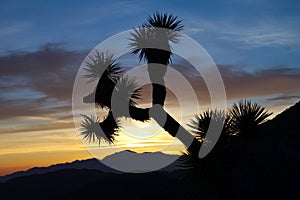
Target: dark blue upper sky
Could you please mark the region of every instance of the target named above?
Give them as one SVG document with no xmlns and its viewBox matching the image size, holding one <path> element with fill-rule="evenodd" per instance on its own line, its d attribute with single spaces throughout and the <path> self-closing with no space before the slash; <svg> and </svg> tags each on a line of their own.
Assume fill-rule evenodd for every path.
<svg viewBox="0 0 300 200">
<path fill-rule="evenodd" d="M 243 66 L 249 70 L 261 68 L 271 68 L 280 66 L 293 67 L 299 67 L 300 58 L 300 5 L 299 1 L 283 0 L 249 0 L 241 1 L 237 0 L 211 1 L 166 1 L 162 2 L 157 0 L 149 2 L 143 1 L 100 1 L 96 0 L 82 1 L 23 1 L 2 1 L 0 9 L 0 54 L 4 55 L 12 51 L 33 51 L 48 43 L 54 43 L 59 44 L 63 47 L 72 50 L 90 50 L 103 40 L 110 36 L 137 26 L 144 22 L 146 17 L 156 11 L 172 13 L 182 19 L 185 26 L 184 32 L 199 42 L 204 47 L 218 64 L 235 64 Z"/>
</svg>

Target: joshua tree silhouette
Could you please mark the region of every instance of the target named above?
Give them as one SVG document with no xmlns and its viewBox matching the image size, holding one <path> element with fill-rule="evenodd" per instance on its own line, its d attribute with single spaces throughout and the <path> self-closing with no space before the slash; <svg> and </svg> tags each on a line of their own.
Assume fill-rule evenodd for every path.
<svg viewBox="0 0 300 200">
<path fill-rule="evenodd" d="M 96 105 L 109 110 L 107 117 L 101 122 L 100 122 L 99 118 L 93 116 L 91 117 L 84 115 L 82 115 L 84 119 L 82 123 L 81 133 L 85 139 L 91 142 L 95 142 L 95 140 L 101 141 L 106 141 L 112 144 L 119 129 L 119 122 L 114 119 L 122 116 L 129 117 L 141 121 L 145 121 L 150 119 L 149 114 L 149 109 L 144 109 L 135 107 L 135 99 L 140 99 L 140 91 L 135 80 L 122 75 L 123 70 L 119 66 L 112 54 L 100 52 L 96 51 L 95 56 L 89 58 L 84 69 L 86 73 L 83 77 L 88 79 L 88 83 L 92 82 L 100 78 L 94 92 L 83 98 L 83 103 L 96 103 Z M 119 114 L 119 116 L 112 116 L 112 109 L 111 100 L 113 92 L 116 87 L 119 103 L 118 108 L 115 107 L 114 114 Z M 130 116 L 125 112 L 121 112 L 125 106 L 125 109 L 129 104 Z"/>
<path fill-rule="evenodd" d="M 136 29 L 132 32 L 132 36 L 130 45 L 132 46 L 132 54 L 139 54 L 140 62 L 143 58 L 147 60 L 148 66 L 148 72 L 150 79 L 152 83 L 153 90 L 152 101 L 153 105 L 158 104 L 162 106 L 164 105 L 166 94 L 166 90 L 164 84 L 164 77 L 167 69 L 167 65 L 171 62 L 171 54 L 172 56 L 171 47 L 169 42 L 178 42 L 178 31 L 181 31 L 183 28 L 182 21 L 177 19 L 177 17 L 172 15 L 163 14 L 156 12 L 153 16 L 149 16 L 146 22 L 142 25 L 142 29 Z M 160 65 L 155 65 L 155 63 L 158 64 Z"/>
<path fill-rule="evenodd" d="M 163 108 L 165 102 L 166 90 L 164 83 L 164 78 L 168 65 L 171 61 L 172 52 L 170 42 L 178 43 L 180 36 L 179 31 L 183 29 L 182 22 L 172 15 L 156 13 L 152 16 L 148 17 L 147 21 L 139 28 L 133 29 L 129 43 L 133 54 L 138 54 L 140 61 L 144 58 L 147 62 L 147 68 L 149 77 L 152 83 L 152 108 L 139 108 L 136 100 L 141 99 L 141 89 L 134 78 L 123 75 L 124 71 L 111 53 L 105 52 L 100 52 L 96 51 L 94 56 L 89 57 L 84 69 L 86 73 L 83 77 L 88 79 L 88 83 L 98 80 L 98 82 L 94 92 L 83 98 L 83 103 L 94 103 L 101 108 L 108 109 L 108 114 L 102 122 L 97 116 L 89 116 L 83 115 L 83 120 L 81 126 L 81 133 L 84 139 L 90 142 L 103 142 L 113 143 L 118 133 L 120 125 L 119 118 L 122 117 L 131 118 L 143 122 L 150 120 L 152 118 L 172 136 L 178 138 L 188 148 L 181 158 L 181 164 L 184 168 L 188 168 L 192 178 L 196 181 L 216 187 L 220 193 L 222 199 L 228 192 L 227 181 L 230 168 L 243 153 L 243 148 L 241 147 L 251 135 L 255 134 L 259 127 L 271 114 L 261 106 L 250 101 L 244 100 L 234 103 L 232 107 L 228 112 L 221 110 L 209 110 L 196 116 L 188 126 L 192 129 L 188 132 L 169 114 Z M 211 144 L 210 138 L 207 135 L 210 125 L 224 123 L 222 131 L 219 139 L 212 151 L 206 157 L 199 159 L 199 148 Z M 112 99 L 113 95 L 117 101 L 113 104 Z M 238 153 L 232 154 L 233 150 Z"/>
<path fill-rule="evenodd" d="M 265 108 L 259 105 L 248 100 L 242 100 L 237 103 L 234 103 L 231 110 L 230 109 L 230 113 L 232 120 L 233 126 L 233 130 L 234 134 L 244 136 L 246 137 L 256 132 L 260 124 L 262 124 L 272 113 L 269 112 L 265 110 Z"/>
<path fill-rule="evenodd" d="M 191 124 L 188 124 L 197 139 L 204 145 L 210 142 L 205 139 L 207 132 L 208 128 L 211 121 L 217 121 L 221 120 L 225 118 L 223 129 L 220 137 L 215 147 L 209 154 L 207 157 L 217 156 L 218 154 L 224 156 L 224 150 L 220 150 L 223 148 L 229 148 L 231 144 L 239 138 L 239 142 L 246 142 L 249 137 L 258 133 L 259 126 L 266 121 L 267 117 L 269 117 L 272 113 L 268 112 L 265 108 L 261 106 L 256 103 L 253 103 L 249 100 L 242 100 L 237 103 L 234 103 L 231 109 L 229 109 L 227 113 L 224 111 L 214 110 L 216 111 L 206 111 L 201 114 L 195 116 L 195 119 L 191 120 Z M 198 164 L 194 163 L 190 163 L 189 159 L 194 157 L 195 152 L 188 151 L 184 154 L 187 156 L 187 162 L 184 161 L 183 163 L 191 167 Z M 201 160 L 197 157 L 196 162 Z"/>
<path fill-rule="evenodd" d="M 148 17 L 147 21 L 138 28 L 132 30 L 129 40 L 129 44 L 132 54 L 138 54 L 139 60 L 144 59 L 147 63 L 147 68 L 149 77 L 152 83 L 152 107 L 148 108 L 140 108 L 135 101 L 141 99 L 141 88 L 133 77 L 129 77 L 124 75 L 125 70 L 120 67 L 113 54 L 106 52 L 96 51 L 94 56 L 89 57 L 85 64 L 85 73 L 84 78 L 88 79 L 88 83 L 98 80 L 97 86 L 93 92 L 83 98 L 83 103 L 94 103 L 101 108 L 108 110 L 106 117 L 102 121 L 96 116 L 82 115 L 83 119 L 81 126 L 81 136 L 89 142 L 106 142 L 111 144 L 114 142 L 120 128 L 120 117 L 131 118 L 143 122 L 153 119 L 172 136 L 178 138 L 186 146 L 186 150 L 180 158 L 181 167 L 188 169 L 189 180 L 195 181 L 198 184 L 207 185 L 215 188 L 219 194 L 221 199 L 230 199 L 228 192 L 231 186 L 228 182 L 232 168 L 244 154 L 244 147 L 251 137 L 257 133 L 260 126 L 271 114 L 263 107 L 246 99 L 233 104 L 232 108 L 227 111 L 221 110 L 209 110 L 195 116 L 189 125 L 190 131 L 185 130 L 173 117 L 164 110 L 164 106 L 166 97 L 166 90 L 164 77 L 167 69 L 167 65 L 171 62 L 172 50 L 170 43 L 174 43 L 179 42 L 180 38 L 179 32 L 183 29 L 182 21 L 177 19 L 174 15 L 156 13 Z M 223 123 L 223 128 L 219 139 L 214 147 L 206 157 L 199 159 L 199 149 L 213 142 L 208 136 L 209 127 L 213 124 L 219 124 Z M 117 102 L 112 101 L 113 95 Z"/>
<path fill-rule="evenodd" d="M 240 160 L 244 153 L 244 148 L 246 143 L 249 142 L 250 137 L 259 133 L 259 126 L 272 114 L 263 107 L 248 100 L 242 100 L 237 103 L 234 103 L 231 109 L 226 113 L 223 111 L 206 111 L 201 114 L 195 116 L 189 125 L 189 126 L 203 146 L 210 142 L 206 140 L 206 136 L 210 121 L 218 121 L 225 118 L 223 129 L 220 137 L 217 143 L 209 154 L 205 157 L 201 159 L 197 156 L 198 152 L 187 150 L 180 159 L 182 167 L 185 168 L 190 169 L 187 175 L 189 179 L 199 184 L 209 185 L 217 190 L 220 196 L 220 199 L 231 199 L 228 195 L 230 190 L 229 175 L 234 165 Z"/>
<path fill-rule="evenodd" d="M 90 138 L 104 139 L 100 135 L 108 137 L 107 141 L 111 143 L 116 135 L 119 127 L 118 122 L 112 119 L 111 114 L 114 113 L 114 118 L 123 117 L 127 117 L 144 122 L 152 118 L 171 135 L 182 141 L 187 148 L 199 151 L 201 144 L 194 136 L 187 131 L 172 117 L 163 108 L 166 95 L 166 91 L 164 83 L 164 76 L 172 54 L 169 42 L 178 42 L 180 37 L 178 31 L 182 30 L 181 20 L 177 20 L 176 16 L 165 14 L 156 13 L 152 16 L 148 17 L 148 21 L 143 24 L 141 28 L 133 29 L 131 36 L 129 45 L 131 46 L 133 54 L 139 54 L 139 59 L 146 59 L 148 63 L 148 72 L 153 88 L 152 102 L 153 106 L 150 108 L 139 108 L 133 99 L 140 99 L 140 89 L 134 79 L 122 76 L 122 70 L 119 65 L 111 54 L 100 52 L 96 52 L 95 57 L 90 57 L 85 68 L 87 74 L 84 77 L 89 79 L 89 82 L 95 81 L 97 76 L 99 79 L 97 86 L 94 92 L 82 99 L 86 103 L 95 103 L 100 106 L 109 109 L 108 117 L 101 122 L 97 118 L 93 118 L 101 125 L 103 133 L 99 134 L 88 126 L 88 122 L 93 125 L 91 117 L 85 116 L 82 125 L 82 133 L 84 137 L 90 141 L 94 140 Z M 111 100 L 114 89 L 115 89 L 118 102 L 112 108 Z M 129 113 L 125 110 L 129 105 Z M 105 72 L 99 77 L 102 71 Z"/>
<path fill-rule="evenodd" d="M 88 79 L 88 83 L 98 80 L 98 84 L 94 92 L 83 98 L 83 103 L 96 103 L 97 106 L 108 109 L 108 114 L 104 120 L 100 121 L 98 117 L 82 115 L 84 119 L 82 123 L 81 132 L 84 138 L 91 142 L 102 141 L 113 143 L 115 138 L 118 134 L 120 124 L 118 119 L 121 117 L 131 118 L 143 122 L 148 121 L 151 117 L 172 136 L 179 138 L 187 148 L 186 159 L 199 160 L 198 153 L 201 146 L 206 145 L 210 143 L 209 139 L 206 139 L 206 135 L 211 122 L 225 122 L 221 137 L 218 142 L 218 145 L 226 143 L 237 135 L 245 136 L 249 135 L 256 130 L 259 125 L 270 115 L 264 108 L 255 103 L 253 104 L 249 101 L 244 100 L 234 104 L 228 115 L 223 111 L 208 111 L 196 116 L 195 120 L 189 125 L 192 129 L 191 133 L 186 130 L 169 114 L 163 109 L 166 95 L 166 91 L 164 83 L 164 76 L 166 72 L 167 66 L 171 61 L 172 52 L 170 42 L 174 43 L 179 42 L 180 36 L 179 31 L 183 29 L 182 21 L 177 19 L 174 15 L 156 13 L 148 17 L 147 21 L 139 28 L 133 30 L 129 39 L 129 44 L 133 54 L 139 54 L 140 61 L 143 59 L 147 60 L 148 72 L 153 88 L 152 103 L 152 108 L 139 108 L 136 101 L 141 98 L 140 93 L 141 89 L 135 79 L 123 75 L 124 71 L 114 57 L 114 55 L 107 52 L 100 52 L 96 51 L 94 56 L 89 57 L 87 61 L 84 69 L 86 73 L 83 77 Z M 219 150 L 217 146 L 209 155 L 207 159 L 218 154 Z M 116 95 L 117 102 L 112 107 L 112 95 Z"/>
</svg>

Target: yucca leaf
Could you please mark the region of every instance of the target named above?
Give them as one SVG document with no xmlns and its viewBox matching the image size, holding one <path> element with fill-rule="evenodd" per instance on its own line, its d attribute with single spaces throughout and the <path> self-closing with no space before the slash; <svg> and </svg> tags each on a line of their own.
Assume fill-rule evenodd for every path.
<svg viewBox="0 0 300 200">
<path fill-rule="evenodd" d="M 89 57 L 85 64 L 85 65 L 84 69 L 86 74 L 83 75 L 83 78 L 85 78 L 89 79 L 88 82 L 89 83 L 99 79 L 102 77 L 105 78 L 103 79 L 108 78 L 114 80 L 120 76 L 123 72 L 122 68 L 119 65 L 116 61 L 113 54 L 109 54 L 108 52 L 100 52 L 96 50 L 96 51 L 95 55 Z"/>
<path fill-rule="evenodd" d="M 109 113 L 107 117 L 101 122 L 99 121 L 98 117 L 82 115 L 83 119 L 81 125 L 80 131 L 80 135 L 82 135 L 83 139 L 87 140 L 88 142 L 93 143 L 98 142 L 100 146 L 100 142 L 103 141 L 111 144 L 115 140 L 115 136 L 118 136 L 117 131 L 119 130 L 119 126 L 118 124 L 113 117 L 111 113 Z"/>
</svg>

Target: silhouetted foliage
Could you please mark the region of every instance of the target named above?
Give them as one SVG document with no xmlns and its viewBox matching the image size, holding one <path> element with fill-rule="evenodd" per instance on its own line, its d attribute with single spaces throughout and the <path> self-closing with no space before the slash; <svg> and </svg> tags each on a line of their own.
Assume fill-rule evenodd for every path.
<svg viewBox="0 0 300 200">
<path fill-rule="evenodd" d="M 207 174 L 208 161 L 217 160 L 220 155 L 225 151 L 226 146 L 230 141 L 232 136 L 231 133 L 231 120 L 229 116 L 224 111 L 218 110 L 211 111 L 213 110 L 208 110 L 198 115 L 195 115 L 195 118 L 191 120 L 191 123 L 187 125 L 192 129 L 192 132 L 202 145 L 206 145 L 211 142 L 206 139 L 206 135 L 208 131 L 210 125 L 213 124 L 224 123 L 222 131 L 219 140 L 214 148 L 204 159 L 200 159 L 198 155 L 200 152 L 187 149 L 187 151 L 183 153 L 183 155 L 181 159 L 182 167 L 190 169 L 193 168 L 194 170 L 201 171 L 201 174 Z"/>
<path fill-rule="evenodd" d="M 224 111 L 219 111 L 217 110 L 213 111 L 209 110 L 195 116 L 195 117 L 188 126 L 192 128 L 192 131 L 195 136 L 201 143 L 203 145 L 208 142 L 205 136 L 206 136 L 208 130 L 211 123 L 215 122 L 224 121 L 223 128 L 219 139 L 216 145 L 213 150 L 209 153 L 207 157 L 216 159 L 219 157 L 225 157 L 226 152 L 225 148 L 229 148 L 231 143 L 237 136 L 246 135 L 253 133 L 258 130 L 259 125 L 262 124 L 271 113 L 265 110 L 265 108 L 259 105 L 248 100 L 243 100 L 236 103 L 235 102 L 227 115 Z M 183 162 L 183 166 L 188 168 L 193 167 L 199 168 L 199 163 L 201 159 L 198 158 L 198 152 L 188 151 L 184 153 Z M 235 149 L 238 151 L 240 149 Z"/>
<path fill-rule="evenodd" d="M 171 42 L 175 43 L 179 41 L 180 34 L 177 32 L 183 29 L 182 21 L 177 19 L 178 18 L 170 14 L 163 14 L 158 12 L 152 15 L 154 16 L 149 16 L 146 22 L 142 26 L 141 28 L 134 29 L 131 35 L 129 46 L 130 46 L 133 54 L 139 54 L 139 58 L 140 62 L 144 57 L 148 64 L 148 71 L 149 77 L 152 83 L 153 92 L 152 93 L 152 105 L 159 104 L 163 106 L 166 96 L 166 89 L 164 85 L 164 77 L 167 69 L 167 65 L 171 62 L 171 55 L 172 55 L 170 43 Z M 158 64 L 160 65 L 153 65 Z"/>
<path fill-rule="evenodd" d="M 225 111 L 211 111 L 209 110 L 195 116 L 189 125 L 199 141 L 204 145 L 209 142 L 206 137 L 211 122 L 224 121 L 224 125 L 220 137 L 212 151 L 205 157 L 201 159 L 198 156 L 198 151 L 187 150 L 180 159 L 181 166 L 189 171 L 186 174 L 186 179 L 201 186 L 210 187 L 214 188 L 219 194 L 219 199 L 230 199 L 230 178 L 233 168 L 243 159 L 245 143 L 247 143 L 251 136 L 259 132 L 259 127 L 266 119 L 270 114 L 265 108 L 248 100 L 243 100 L 236 103 L 234 103 L 231 109 L 230 108 L 227 115 Z M 245 135 L 249 137 L 242 137 Z"/>
<path fill-rule="evenodd" d="M 117 131 L 118 132 L 120 127 L 119 125 L 119 121 L 116 121 L 112 114 L 111 110 L 109 113 L 103 121 L 99 123 L 100 126 L 103 131 L 103 132 L 108 139 L 109 141 L 109 143 L 113 143 L 115 139 L 115 135 L 116 136 L 118 135 Z"/>
<path fill-rule="evenodd" d="M 182 20 L 179 20 L 178 21 L 177 16 L 172 16 L 174 15 L 170 14 L 169 15 L 165 13 L 164 14 L 157 12 L 153 14 L 154 15 L 148 17 L 147 22 L 146 21 L 143 25 L 143 27 L 153 27 L 164 28 L 176 31 L 180 31 L 182 30 L 184 26 L 181 24 Z"/>
<path fill-rule="evenodd" d="M 98 142 L 100 146 L 100 141 L 104 141 L 109 143 L 113 143 L 114 139 L 118 135 L 117 132 L 119 129 L 118 123 L 115 120 L 110 112 L 106 118 L 101 122 L 100 123 L 99 118 L 92 115 L 91 117 L 84 115 L 82 115 L 84 119 L 83 120 L 81 126 L 80 132 L 84 139 L 91 143 Z"/>
<path fill-rule="evenodd" d="M 119 65 L 116 61 L 113 54 L 109 54 L 108 52 L 100 52 L 96 50 L 96 54 L 94 56 L 90 56 L 88 60 L 84 63 L 86 63 L 86 67 L 82 68 L 86 71 L 86 73 L 83 77 L 83 78 L 87 78 L 89 83 L 102 78 L 102 79 L 107 80 L 105 79 L 110 79 L 115 82 L 120 76 L 123 72 L 123 71 Z"/>
<path fill-rule="evenodd" d="M 237 103 L 234 103 L 231 109 L 230 110 L 230 114 L 232 119 L 232 123 L 233 133 L 231 134 L 247 136 L 248 135 L 256 132 L 259 125 L 263 123 L 272 113 L 268 112 L 265 108 L 259 105 L 248 100 L 242 100 Z"/>
<path fill-rule="evenodd" d="M 134 107 L 137 105 L 136 100 L 141 99 L 140 91 L 141 89 L 133 78 L 121 75 L 124 71 L 115 60 L 112 54 L 96 51 L 95 55 L 89 58 L 86 62 L 86 67 L 83 69 L 87 72 L 82 78 L 87 78 L 89 83 L 99 79 L 95 91 L 89 95 L 83 98 L 83 102 L 87 103 L 91 103 L 95 102 L 101 108 L 105 108 L 109 109 L 109 114 L 101 123 L 98 118 L 94 116 L 89 117 L 83 114 L 82 128 L 80 129 L 82 137 L 91 143 L 96 142 L 100 143 L 102 141 L 112 144 L 119 129 L 118 120 L 119 117 L 131 117 L 130 115 L 134 116 L 134 119 L 142 121 L 149 120 L 148 110 Z M 112 99 L 113 91 L 115 96 L 114 115 L 112 113 Z"/>
<path fill-rule="evenodd" d="M 132 106 L 136 106 L 137 104 L 135 100 L 137 100 L 141 99 L 141 95 L 140 92 L 142 88 L 140 87 L 139 86 L 134 77 L 124 76 L 122 76 L 118 82 L 115 87 L 116 93 L 118 100 L 119 103 L 125 102 L 129 102 L 129 105 Z M 122 107 L 128 107 L 128 105 L 124 106 Z"/>
<path fill-rule="evenodd" d="M 97 86 L 95 90 L 89 97 L 86 97 L 82 100 L 87 103 L 91 103 L 94 102 L 101 107 L 106 107 L 111 108 L 111 96 L 114 89 L 117 81 L 124 71 L 119 65 L 116 61 L 113 55 L 106 52 L 100 52 L 96 50 L 96 54 L 94 56 L 90 56 L 85 63 L 86 67 L 82 68 L 86 71 L 86 74 L 82 77 L 88 79 L 88 83 L 98 80 Z"/>
<path fill-rule="evenodd" d="M 171 52 L 171 47 L 169 41 L 175 43 L 179 41 L 180 34 L 177 32 L 183 30 L 183 25 L 181 24 L 182 20 L 178 20 L 176 16 L 166 14 L 158 13 L 158 12 L 152 15 L 154 16 L 149 16 L 146 22 L 142 26 L 141 28 L 134 29 L 131 33 L 132 38 L 130 38 L 131 43 L 129 43 L 132 49 L 132 54 L 139 54 L 140 62 L 144 58 L 150 63 L 156 63 L 166 65 L 170 62 Z"/>
<path fill-rule="evenodd" d="M 83 138 L 87 140 L 87 141 L 93 143 L 91 142 L 95 142 L 100 139 L 98 138 L 96 133 L 98 132 L 99 125 L 98 118 L 93 115 L 91 117 L 84 115 L 82 115 L 84 119 L 83 120 L 82 122 L 80 131 L 83 136 Z"/>
<path fill-rule="evenodd" d="M 195 118 L 191 120 L 191 123 L 187 125 L 192 129 L 192 133 L 194 133 L 197 139 L 202 142 L 204 140 L 210 125 L 213 124 L 224 124 L 222 130 L 223 134 L 228 135 L 232 134 L 231 133 L 231 121 L 230 117 L 226 115 L 225 111 L 217 110 L 211 111 L 213 110 L 207 110 L 200 114 L 196 115 L 195 114 Z"/>
</svg>

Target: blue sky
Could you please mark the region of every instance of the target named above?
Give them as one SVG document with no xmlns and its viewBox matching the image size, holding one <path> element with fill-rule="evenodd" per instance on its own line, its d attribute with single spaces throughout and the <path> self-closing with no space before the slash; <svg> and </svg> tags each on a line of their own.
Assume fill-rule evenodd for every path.
<svg viewBox="0 0 300 200">
<path fill-rule="evenodd" d="M 236 0 L 220 1 L 211 1 L 153 1 L 149 2 L 143 1 L 53 1 L 3 1 L 0 10 L 0 53 L 4 54 L 10 51 L 32 51 L 48 43 L 60 44 L 66 48 L 74 50 L 91 49 L 103 40 L 110 36 L 137 26 L 143 22 L 149 14 L 157 11 L 173 13 L 184 20 L 185 33 L 197 40 L 209 53 L 218 64 L 238 64 L 252 68 L 282 66 L 299 67 L 300 37 L 299 15 L 300 5 L 299 1 L 259 0 L 249 1 L 251 0 L 240 1 Z"/>
<path fill-rule="evenodd" d="M 148 16 L 157 11 L 172 13 L 182 19 L 185 27 L 183 32 L 197 41 L 204 47 L 218 66 L 225 85 L 228 104 L 246 98 L 255 100 L 276 114 L 300 100 L 300 1 L 284 0 L 253 0 L 169 1 L 101 1 L 97 0 L 81 1 L 76 0 L 48 1 L 38 1 L 8 0 L 1 1 L 0 12 L 0 101 L 1 108 L 0 124 L 0 174 L 33 166 L 69 161 L 90 156 L 83 147 L 74 127 L 72 113 L 72 89 L 77 70 L 88 52 L 101 42 L 109 37 L 142 24 Z M 210 99 L 205 87 L 205 83 L 197 78 L 188 77 L 192 84 L 201 102 L 207 103 Z M 173 66 L 187 76 L 194 73 L 183 62 L 177 62 Z M 162 134 L 161 143 L 156 141 L 157 145 L 163 145 L 171 139 Z M 126 56 L 123 61 L 128 61 Z M 147 147 L 142 143 L 143 148 Z"/>
</svg>

